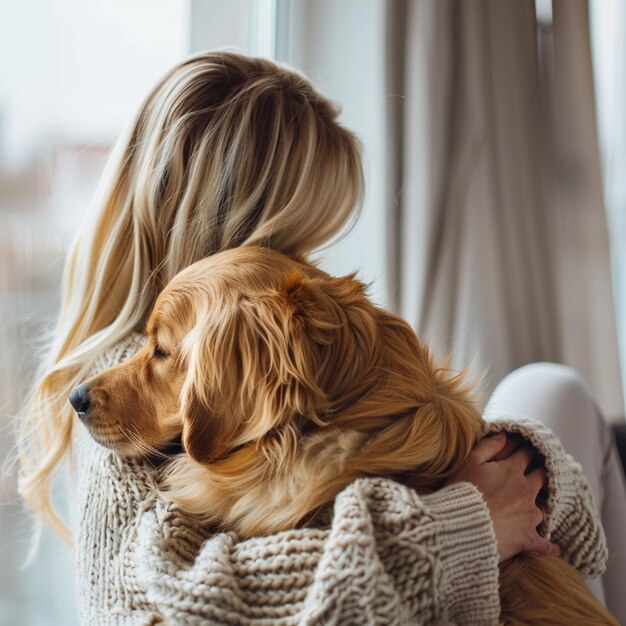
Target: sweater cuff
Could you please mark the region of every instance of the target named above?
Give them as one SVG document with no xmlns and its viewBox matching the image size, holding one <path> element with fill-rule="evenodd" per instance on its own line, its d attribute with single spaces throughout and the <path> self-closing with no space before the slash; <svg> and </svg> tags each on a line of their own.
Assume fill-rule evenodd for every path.
<svg viewBox="0 0 626 626">
<path fill-rule="evenodd" d="M 563 558 L 586 576 L 596 576 L 604 572 L 608 555 L 605 535 L 588 484 L 581 467 L 564 449 L 559 439 L 549 428 L 537 421 L 526 417 L 499 418 L 486 424 L 486 434 L 503 430 L 521 435 L 543 456 L 548 482 L 548 495 L 545 507 L 545 522 L 539 530 L 540 534 L 549 540 L 558 543 L 562 550 Z"/>
<path fill-rule="evenodd" d="M 558 438 L 546 427 L 540 423 L 524 417 L 510 419 L 502 418 L 486 424 L 486 434 L 503 431 L 520 435 L 525 439 L 543 456 L 548 482 L 548 496 L 545 506 L 545 522 L 540 530 L 540 534 L 550 540 L 564 517 L 574 505 L 576 498 L 576 488 L 574 475 L 567 463 L 566 454 Z"/>
<path fill-rule="evenodd" d="M 440 549 L 441 577 L 439 588 L 442 594 L 441 603 L 445 613 L 442 617 L 456 624 L 484 625 L 497 623 L 500 613 L 500 607 L 498 587 L 499 561 L 496 537 L 488 508 L 480 491 L 471 483 L 457 483 L 422 498 L 435 522 Z"/>
</svg>

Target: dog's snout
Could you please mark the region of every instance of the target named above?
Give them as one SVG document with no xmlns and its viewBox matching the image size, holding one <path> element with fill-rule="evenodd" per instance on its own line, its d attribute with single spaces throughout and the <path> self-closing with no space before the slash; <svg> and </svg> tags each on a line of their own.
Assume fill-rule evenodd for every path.
<svg viewBox="0 0 626 626">
<path fill-rule="evenodd" d="M 89 388 L 88 384 L 84 383 L 73 389 L 69 397 L 69 400 L 72 406 L 75 410 L 80 418 L 84 420 L 88 417 L 89 410 L 91 405 L 89 395 Z"/>
</svg>

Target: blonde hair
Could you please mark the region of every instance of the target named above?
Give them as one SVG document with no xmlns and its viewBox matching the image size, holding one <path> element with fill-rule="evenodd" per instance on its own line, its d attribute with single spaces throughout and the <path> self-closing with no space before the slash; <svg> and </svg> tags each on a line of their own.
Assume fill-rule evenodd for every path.
<svg viewBox="0 0 626 626">
<path fill-rule="evenodd" d="M 21 466 L 19 491 L 38 516 L 71 542 L 71 534 L 52 506 L 50 491 L 54 473 L 69 450 L 75 418 L 67 400 L 70 389 L 87 376 L 96 358 L 127 334 L 142 327 L 160 290 L 181 270 L 200 259 L 224 249 L 252 245 L 271 248 L 295 256 L 303 256 L 338 234 L 358 216 L 364 190 L 360 141 L 337 122 L 339 107 L 318 93 L 304 76 L 274 62 L 219 50 L 192 57 L 169 71 L 146 98 L 127 134 L 121 137 L 110 159 L 95 200 L 97 213 L 86 220 L 71 249 L 64 272 L 60 315 L 40 377 L 18 425 L 18 449 Z"/>
</svg>

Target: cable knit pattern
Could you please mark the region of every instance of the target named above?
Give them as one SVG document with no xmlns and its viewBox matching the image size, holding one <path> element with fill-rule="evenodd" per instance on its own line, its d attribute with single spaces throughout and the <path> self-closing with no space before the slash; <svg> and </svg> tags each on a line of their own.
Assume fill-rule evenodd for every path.
<svg viewBox="0 0 626 626">
<path fill-rule="evenodd" d="M 316 526 L 283 532 L 267 537 L 242 540 L 233 533 L 213 533 L 159 498 L 155 490 L 154 469 L 146 461 L 128 461 L 97 445 L 80 425 L 75 434 L 74 459 L 77 480 L 76 503 L 78 507 L 77 562 L 80 618 L 83 624 L 138 626 L 156 624 L 311 625 L 315 624 L 360 625 L 497 624 L 499 615 L 497 546 L 488 510 L 478 489 L 468 483 L 456 484 L 426 496 L 418 496 L 413 490 L 385 478 L 358 479 L 338 495 L 327 521 Z M 580 467 L 565 454 L 552 433 L 534 422 L 505 420 L 488 426 L 492 430 L 503 428 L 525 435 L 545 455 L 551 490 L 547 528 L 572 563 L 587 573 L 602 571 L 607 549 Z M 135 334 L 102 357 L 93 369 L 98 371 L 122 361 L 140 348 L 145 339 Z"/>
<path fill-rule="evenodd" d="M 476 624 L 496 624 L 499 611 L 497 592 L 497 556 L 489 517 L 479 492 L 470 484 L 460 484 L 422 498 L 401 485 L 385 479 L 362 479 L 349 486 L 337 497 L 330 529 L 287 530 L 272 537 L 239 541 L 234 533 L 220 533 L 209 538 L 160 501 L 142 517 L 129 561 L 135 564 L 129 577 L 145 584 L 145 600 L 175 624 L 331 624 L 436 624 L 441 623 Z"/>
</svg>

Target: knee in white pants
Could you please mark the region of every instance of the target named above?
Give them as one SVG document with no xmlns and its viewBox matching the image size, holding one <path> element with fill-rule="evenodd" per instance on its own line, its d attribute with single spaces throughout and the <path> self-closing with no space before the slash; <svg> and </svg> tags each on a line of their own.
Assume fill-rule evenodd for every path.
<svg viewBox="0 0 626 626">
<path fill-rule="evenodd" d="M 508 374 L 497 386 L 490 400 L 486 411 L 490 417 L 506 414 L 522 414 L 533 418 L 558 431 L 565 429 L 576 431 L 579 436 L 592 429 L 596 430 L 599 415 L 587 385 L 583 378 L 572 368 L 561 364 L 546 362 L 538 362 L 523 366 Z M 597 417 L 590 419 L 590 414 Z"/>
</svg>

